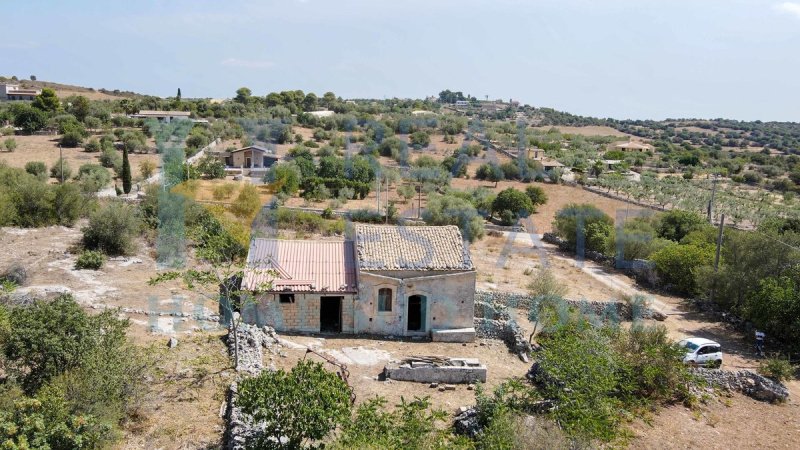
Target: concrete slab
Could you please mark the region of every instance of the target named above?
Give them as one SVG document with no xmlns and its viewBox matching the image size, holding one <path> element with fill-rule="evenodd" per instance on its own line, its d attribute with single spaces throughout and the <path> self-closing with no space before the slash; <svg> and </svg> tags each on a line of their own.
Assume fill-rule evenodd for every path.
<svg viewBox="0 0 800 450">
<path fill-rule="evenodd" d="M 474 358 L 451 358 L 447 361 L 437 364 L 415 364 L 415 361 L 394 361 L 384 367 L 384 374 L 386 378 L 401 381 L 410 381 L 424 383 L 439 383 L 458 384 L 480 382 L 486 382 L 487 368 Z"/>
<path fill-rule="evenodd" d="M 469 328 L 434 330 L 431 331 L 431 337 L 433 342 L 469 343 L 475 341 L 476 333 L 474 326 Z"/>
</svg>

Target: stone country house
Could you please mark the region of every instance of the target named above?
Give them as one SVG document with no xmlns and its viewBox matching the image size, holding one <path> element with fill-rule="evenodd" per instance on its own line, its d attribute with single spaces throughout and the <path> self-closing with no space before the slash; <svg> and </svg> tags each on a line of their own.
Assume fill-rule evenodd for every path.
<svg viewBox="0 0 800 450">
<path fill-rule="evenodd" d="M 341 241 L 254 239 L 249 250 L 248 263 L 242 282 L 242 288 L 254 292 L 271 281 L 271 290 L 257 293 L 255 306 L 243 311 L 245 321 L 273 326 L 277 331 L 324 333 L 370 334 L 404 336 L 430 336 L 434 341 L 467 342 L 474 340 L 474 303 L 476 272 L 458 226 L 402 226 L 356 225 L 353 239 Z"/>
</svg>

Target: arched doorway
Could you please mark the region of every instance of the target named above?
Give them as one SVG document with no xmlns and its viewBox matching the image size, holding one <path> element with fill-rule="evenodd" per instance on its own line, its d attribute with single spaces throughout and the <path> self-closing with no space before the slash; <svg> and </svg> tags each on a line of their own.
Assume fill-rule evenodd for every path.
<svg viewBox="0 0 800 450">
<path fill-rule="evenodd" d="M 407 329 L 409 331 L 425 331 L 426 323 L 426 308 L 427 298 L 423 295 L 411 295 L 408 300 Z"/>
</svg>

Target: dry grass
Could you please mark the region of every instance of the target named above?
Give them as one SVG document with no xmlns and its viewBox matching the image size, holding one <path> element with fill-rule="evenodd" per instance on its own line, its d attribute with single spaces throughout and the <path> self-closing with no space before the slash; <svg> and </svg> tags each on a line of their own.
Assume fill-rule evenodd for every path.
<svg viewBox="0 0 800 450">
<path fill-rule="evenodd" d="M 28 161 L 42 161 L 49 167 L 59 160 L 58 135 L 38 135 L 26 136 L 18 135 L 14 137 L 18 145 L 14 152 L 0 152 L 0 161 L 6 162 L 9 166 L 23 168 Z M 65 163 L 69 164 L 74 176 L 80 166 L 88 163 L 99 164 L 100 152 L 88 153 L 81 148 L 62 148 Z M 140 162 L 148 160 L 160 167 L 160 156 L 153 153 L 148 154 L 130 154 L 129 158 L 134 180 L 141 178 L 138 167 Z M 108 169 L 113 177 L 113 170 Z M 148 145 L 154 145 L 151 140 Z"/>
<path fill-rule="evenodd" d="M 627 137 L 633 137 L 630 134 L 622 132 L 610 127 L 604 126 L 585 126 L 581 127 L 573 126 L 541 126 L 537 127 L 532 127 L 532 129 L 547 131 L 553 128 L 557 129 L 560 133 L 587 136 L 604 136 Z"/>
</svg>

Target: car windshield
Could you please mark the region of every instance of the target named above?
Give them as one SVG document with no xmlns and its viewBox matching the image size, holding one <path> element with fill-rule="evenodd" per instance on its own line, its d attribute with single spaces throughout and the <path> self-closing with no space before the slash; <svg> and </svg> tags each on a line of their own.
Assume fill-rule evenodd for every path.
<svg viewBox="0 0 800 450">
<path fill-rule="evenodd" d="M 686 348 L 692 351 L 696 350 L 696 349 L 700 346 L 690 341 L 686 341 L 684 345 Z"/>
</svg>

